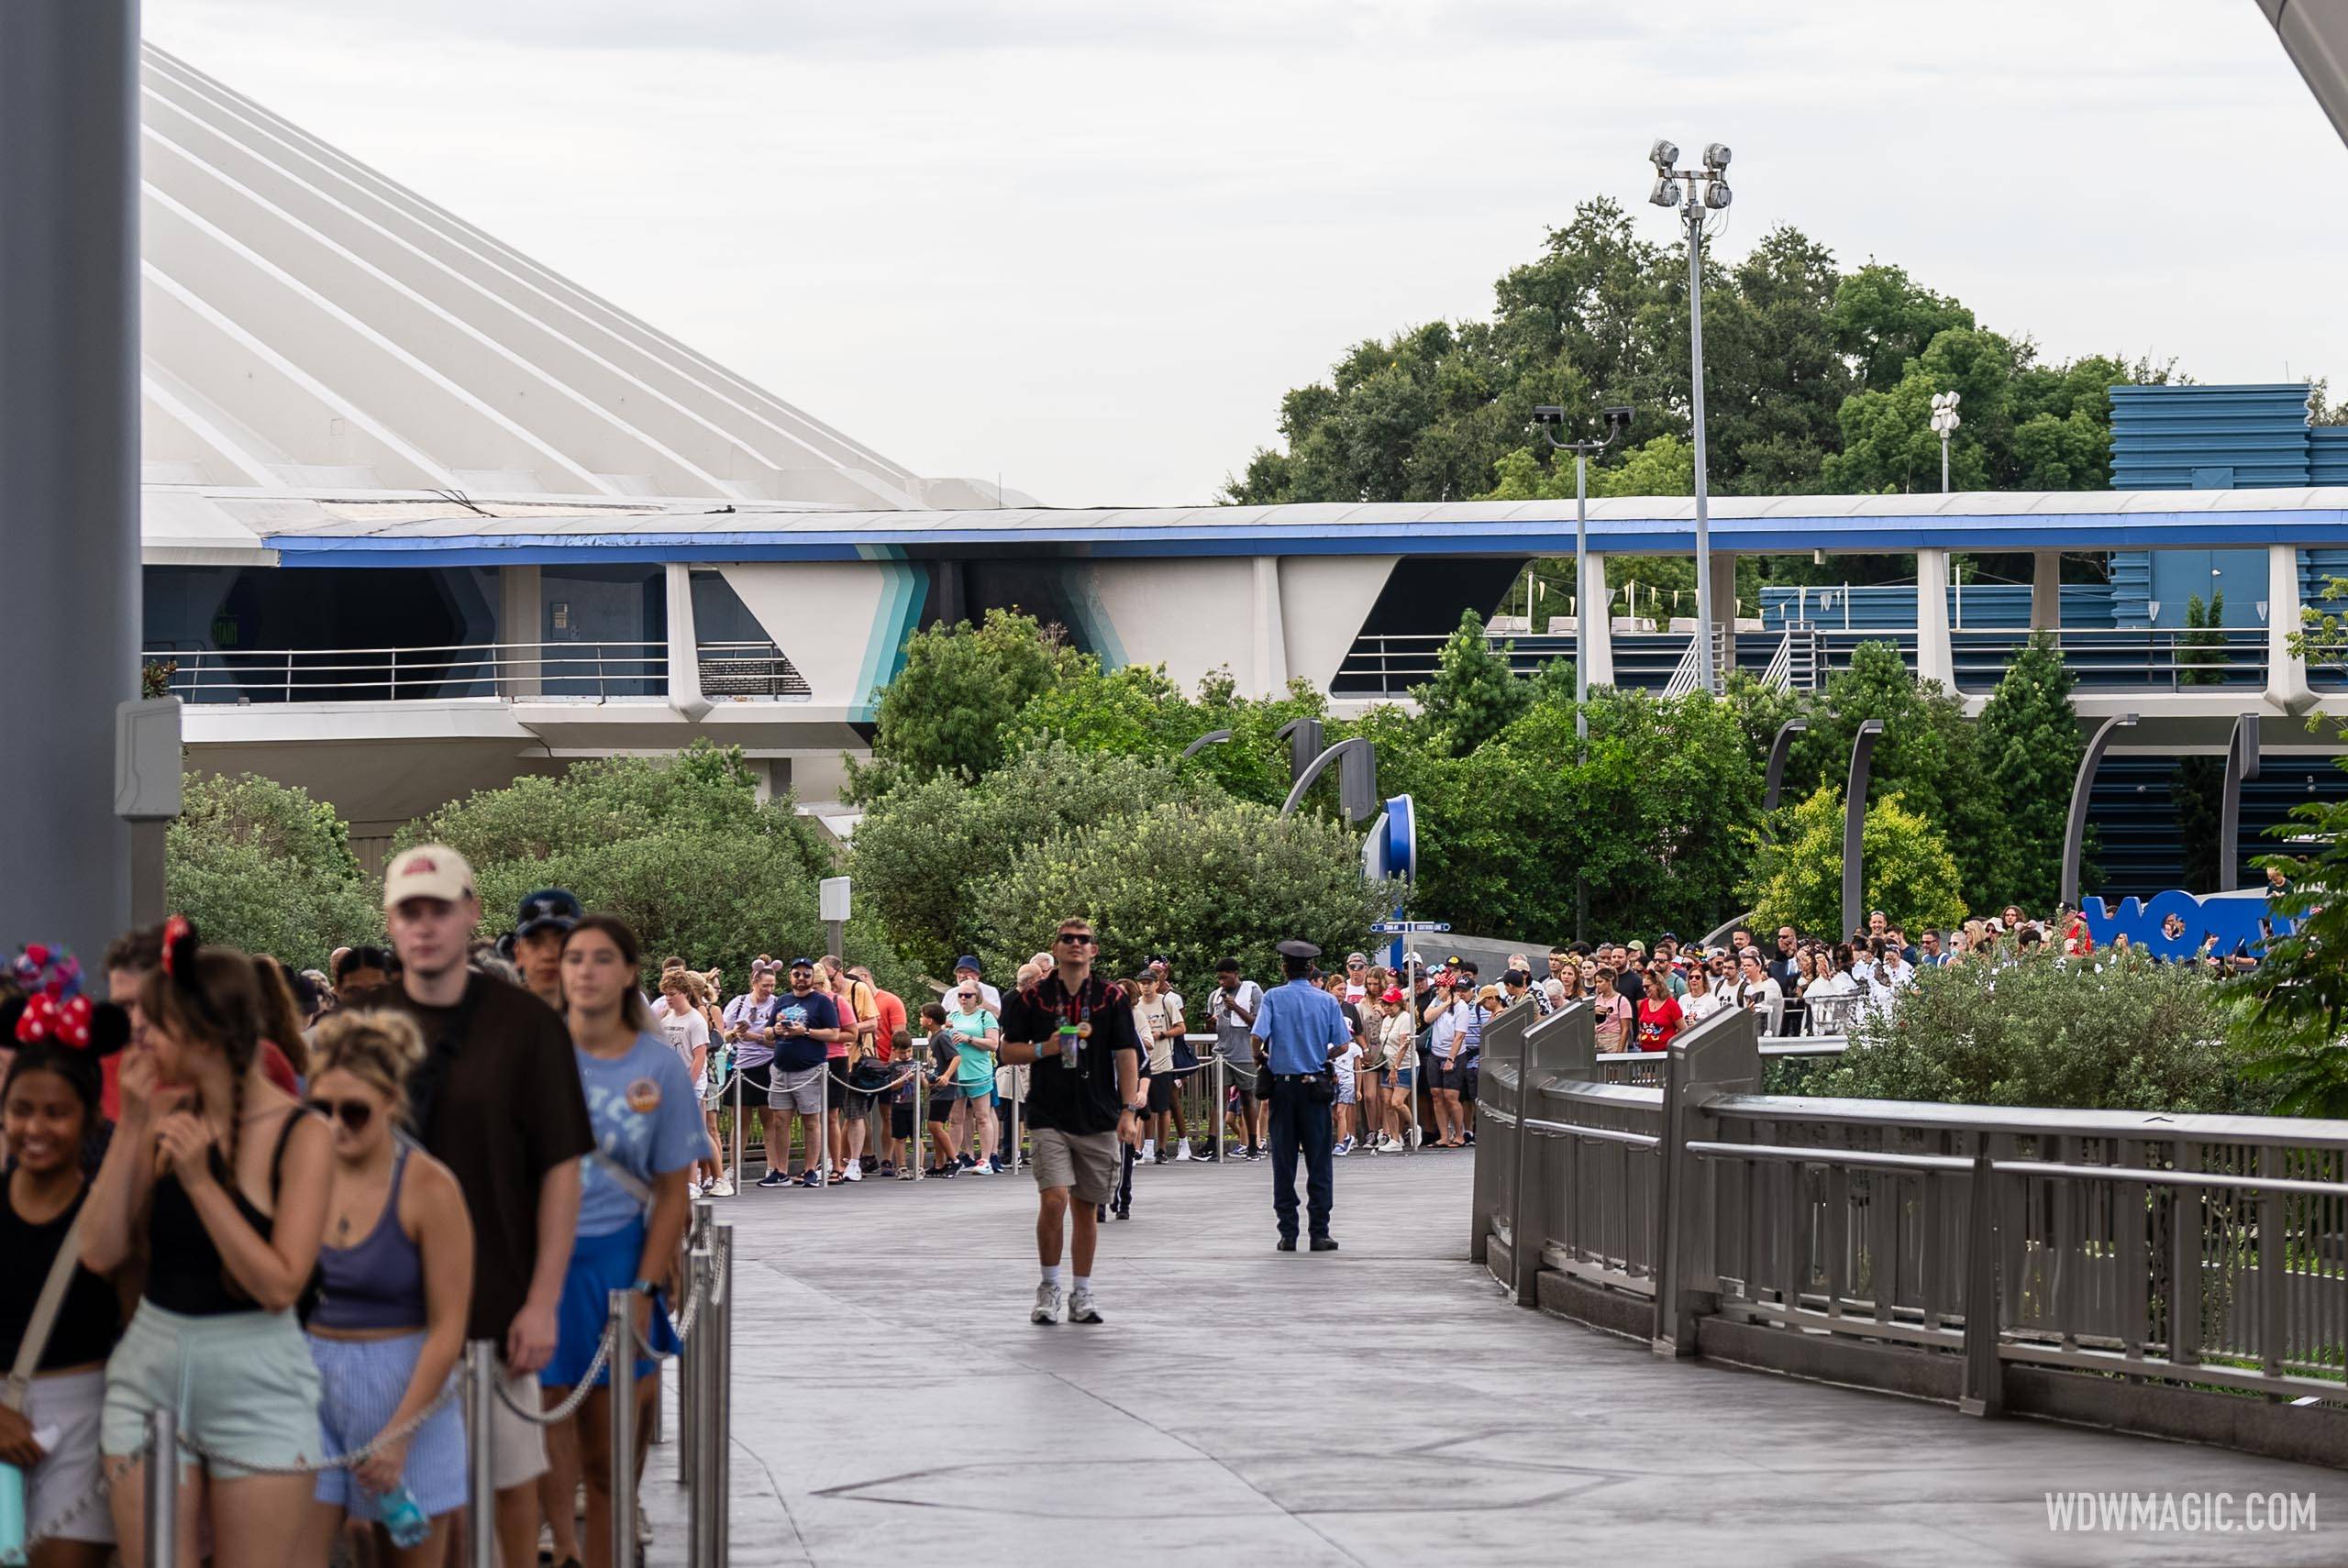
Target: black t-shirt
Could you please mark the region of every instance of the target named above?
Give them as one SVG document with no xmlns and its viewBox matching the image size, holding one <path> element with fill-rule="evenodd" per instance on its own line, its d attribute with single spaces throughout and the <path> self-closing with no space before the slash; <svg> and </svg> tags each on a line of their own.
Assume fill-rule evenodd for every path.
<svg viewBox="0 0 2348 1568">
<path fill-rule="evenodd" d="M 562 1019 L 531 992 L 475 972 L 456 1008 L 417 1005 L 396 982 L 361 998 L 357 1006 L 396 1009 L 415 1019 L 426 1043 L 426 1055 L 409 1077 L 412 1130 L 423 1148 L 451 1169 L 467 1201 L 476 1242 L 473 1295 L 466 1337 L 502 1342 L 525 1302 L 537 1259 L 538 1191 L 548 1172 L 595 1148 L 571 1043 Z"/>
<path fill-rule="evenodd" d="M 18 1216 L 6 1196 L 6 1176 L 0 1173 L 0 1256 L 8 1262 L 0 1271 L 0 1371 L 13 1365 L 35 1307 L 67 1234 L 89 1193 L 87 1186 L 53 1219 L 37 1225 Z M 121 1331 L 121 1303 L 112 1284 L 77 1262 L 36 1371 L 48 1372 L 106 1362 Z"/>
<path fill-rule="evenodd" d="M 1130 998 L 1124 988 L 1090 977 L 1074 998 L 1067 994 L 1056 971 L 1034 986 L 1005 998 L 1001 1019 L 1003 1042 L 1041 1044 L 1052 1038 L 1063 1022 L 1091 1025 L 1089 1036 L 1082 1038 L 1078 1068 L 1070 1070 L 1059 1055 L 1040 1059 L 1033 1066 L 1024 1112 L 1028 1126 L 1083 1135 L 1115 1131 L 1122 1107 L 1114 1055 L 1121 1050 L 1145 1055 L 1135 1030 Z"/>
</svg>

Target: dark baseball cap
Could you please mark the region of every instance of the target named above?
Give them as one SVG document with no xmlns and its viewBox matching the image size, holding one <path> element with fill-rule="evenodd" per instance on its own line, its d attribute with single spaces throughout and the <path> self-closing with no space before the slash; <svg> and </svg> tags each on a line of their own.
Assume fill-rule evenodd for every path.
<svg viewBox="0 0 2348 1568">
<path fill-rule="evenodd" d="M 526 937 L 539 930 L 550 927 L 568 933 L 585 916 L 583 907 L 575 895 L 564 889 L 548 889 L 532 893 L 522 900 L 517 913 L 516 934 Z"/>
<path fill-rule="evenodd" d="M 788 968 L 794 971 L 803 968 L 812 970 L 816 967 L 814 961 L 803 956 L 792 958 L 789 962 Z"/>
<path fill-rule="evenodd" d="M 954 966 L 956 971 L 968 970 L 975 975 L 982 972 L 981 966 L 978 957 L 971 955 L 966 955 L 957 957 Z"/>
</svg>

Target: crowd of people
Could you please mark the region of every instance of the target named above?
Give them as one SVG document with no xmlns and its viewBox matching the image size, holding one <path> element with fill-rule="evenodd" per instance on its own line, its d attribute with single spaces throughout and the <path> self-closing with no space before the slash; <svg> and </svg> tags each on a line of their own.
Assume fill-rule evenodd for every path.
<svg viewBox="0 0 2348 1568">
<path fill-rule="evenodd" d="M 452 1373 L 468 1339 L 498 1345 L 504 1369 L 487 1433 L 502 1561 L 605 1565 L 615 1485 L 632 1485 L 645 1457 L 608 1452 L 606 1304 L 615 1290 L 637 1297 L 639 1395 L 649 1410 L 670 1322 L 689 1198 L 869 1181 L 988 1177 L 1044 1159 L 1117 1162 L 1099 1184 L 1074 1168 L 1087 1222 L 1132 1215 L 1137 1168 L 1197 1161 L 1253 1161 L 1269 1154 L 1281 1074 L 1266 987 L 1226 958 L 1191 999 L 1164 955 L 1120 980 L 1039 951 L 1007 977 L 1007 993 L 964 955 L 951 978 L 916 1006 L 838 955 L 759 957 L 730 995 L 722 970 L 645 957 L 626 924 L 554 888 L 530 896 L 496 943 L 482 934 L 471 871 L 440 846 L 410 850 L 385 878 L 386 944 L 337 951 L 326 974 L 206 944 L 183 919 L 119 939 L 85 977 L 71 955 L 28 948 L 0 982 L 0 1350 L 19 1366 L 0 1403 L 0 1459 L 26 1476 L 35 1568 L 138 1567 L 149 1417 L 168 1404 L 183 1433 L 184 1507 L 219 1562 L 312 1565 L 372 1540 L 373 1561 L 437 1566 L 465 1499 L 467 1435 L 449 1397 Z M 1483 1029 L 1497 1012 L 1595 1008 L 1601 1051 L 1665 1051 L 1680 1029 L 1729 1007 L 1753 1009 L 1768 1034 L 1845 1034 L 1862 1013 L 1895 1006 L 1921 969 L 2025 960 L 2034 951 L 2084 955 L 2086 928 L 2070 911 L 2049 922 L 2010 907 L 1914 941 L 1879 911 L 1845 941 L 1740 929 L 1700 952 L 1667 933 L 1513 955 L 1487 981 L 1475 959 L 1410 953 L 1393 968 L 1355 951 L 1324 967 L 1283 946 L 1282 1010 L 1300 985 L 1326 994 L 1333 1086 L 1328 1154 L 1403 1154 L 1474 1143 L 1474 1105 Z M 1115 1144 L 1073 1132 L 1066 1082 L 1036 1083 L 1056 1050 L 1066 1061 L 1093 1028 L 1091 999 L 1062 1028 L 1039 1011 L 1038 997 L 1093 999 L 1118 1010 L 1112 1037 L 1135 1081 L 1102 1078 L 1095 1098 L 1113 1106 Z M 1091 1225 L 1079 1227 L 1077 1286 L 1089 1267 Z M 1093 944 L 1089 926 L 1065 922 L 1058 943 Z"/>
</svg>

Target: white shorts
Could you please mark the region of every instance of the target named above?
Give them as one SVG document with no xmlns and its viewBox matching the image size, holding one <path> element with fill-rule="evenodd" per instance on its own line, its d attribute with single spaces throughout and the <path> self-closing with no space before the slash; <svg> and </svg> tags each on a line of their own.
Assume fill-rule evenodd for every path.
<svg viewBox="0 0 2348 1568">
<path fill-rule="evenodd" d="M 500 1364 L 499 1378 L 504 1397 L 492 1397 L 491 1444 L 493 1489 L 504 1492 L 537 1480 L 549 1469 L 544 1426 L 515 1413 L 507 1405 L 508 1399 L 526 1409 L 539 1409 L 541 1403 L 540 1383 L 536 1374 L 511 1375 Z"/>
<path fill-rule="evenodd" d="M 81 1507 L 69 1520 L 58 1520 L 94 1492 L 101 1474 L 100 1428 L 105 1385 L 103 1368 L 35 1378 L 29 1386 L 26 1419 L 46 1449 L 48 1454 L 27 1476 L 28 1523 L 33 1534 L 85 1543 L 112 1543 L 116 1539 L 109 1507 L 103 1497 Z"/>
</svg>

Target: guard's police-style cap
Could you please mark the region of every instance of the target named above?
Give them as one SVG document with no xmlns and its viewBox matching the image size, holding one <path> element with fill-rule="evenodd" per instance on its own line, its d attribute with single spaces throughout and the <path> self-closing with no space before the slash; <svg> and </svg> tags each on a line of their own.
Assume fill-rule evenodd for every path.
<svg viewBox="0 0 2348 1568">
<path fill-rule="evenodd" d="M 1322 950 L 1315 944 L 1301 939 L 1288 939 L 1278 944 L 1277 951 L 1284 956 L 1301 959 L 1318 958 Z"/>
</svg>

